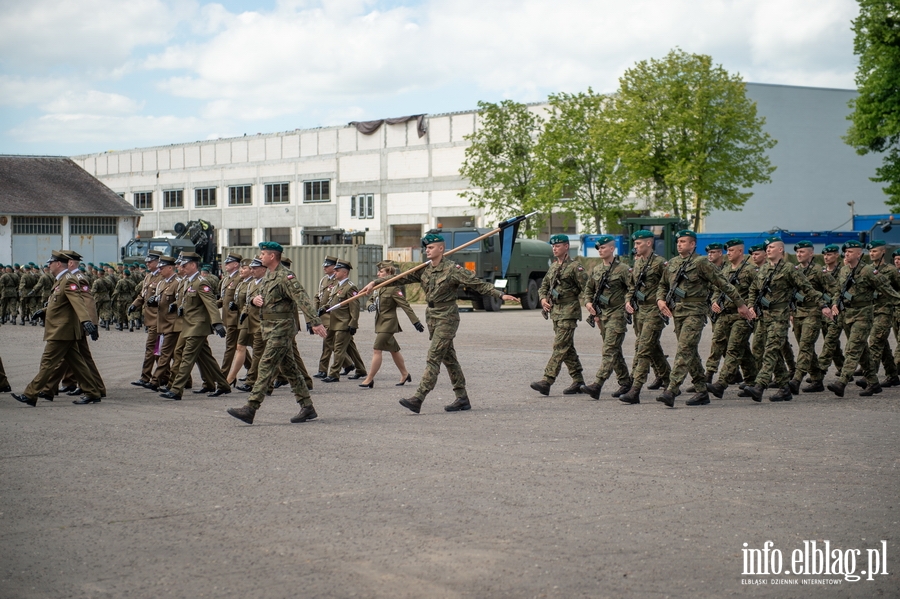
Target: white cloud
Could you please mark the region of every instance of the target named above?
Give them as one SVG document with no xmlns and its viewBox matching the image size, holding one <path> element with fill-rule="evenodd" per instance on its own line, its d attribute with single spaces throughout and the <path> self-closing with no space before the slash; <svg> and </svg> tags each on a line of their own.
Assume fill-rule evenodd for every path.
<svg viewBox="0 0 900 599">
<path fill-rule="evenodd" d="M 172 116 L 116 116 L 89 114 L 52 114 L 25 122 L 9 131 L 9 135 L 20 142 L 28 144 L 54 142 L 61 139 L 95 143 L 107 149 L 114 147 L 121 149 L 156 144 L 164 140 L 195 140 L 207 137 L 211 124 L 194 117 L 183 118 Z"/>
<path fill-rule="evenodd" d="M 37 77 L 25 78 L 0 74 L 0 105 L 21 107 L 45 102 L 70 88 L 78 83 L 72 80 L 54 77 Z"/>
<path fill-rule="evenodd" d="M 144 105 L 120 94 L 102 92 L 95 90 L 89 90 L 85 92 L 76 92 L 68 91 L 56 97 L 42 106 L 46 112 L 54 114 L 87 114 L 96 115 L 121 114 L 131 114 L 139 111 Z"/>
</svg>

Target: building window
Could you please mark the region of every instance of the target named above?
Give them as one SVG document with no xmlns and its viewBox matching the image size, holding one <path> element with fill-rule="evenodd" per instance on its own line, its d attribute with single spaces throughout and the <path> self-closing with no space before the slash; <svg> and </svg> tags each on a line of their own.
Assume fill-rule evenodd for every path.
<svg viewBox="0 0 900 599">
<path fill-rule="evenodd" d="M 231 206 L 252 205 L 252 185 L 245 185 L 243 186 L 235 186 L 229 187 L 229 205 Z"/>
<path fill-rule="evenodd" d="M 212 188 L 205 188 L 195 189 L 195 207 L 216 207 L 216 188 Z"/>
<path fill-rule="evenodd" d="M 117 235 L 117 219 L 113 217 L 70 217 L 70 235 Z"/>
<path fill-rule="evenodd" d="M 289 203 L 289 183 L 277 183 L 273 184 L 265 184 L 265 204 L 274 204 Z"/>
<path fill-rule="evenodd" d="M 118 196 L 124 200 L 125 196 L 125 193 L 117 193 Z"/>
<path fill-rule="evenodd" d="M 304 203 L 315 202 L 326 202 L 330 201 L 330 180 L 317 180 L 313 181 L 304 181 Z"/>
<path fill-rule="evenodd" d="M 183 190 L 163 190 L 164 198 L 164 208 L 168 209 L 173 208 L 184 208 L 183 199 Z"/>
<path fill-rule="evenodd" d="M 368 219 L 374 218 L 374 194 L 362 194 L 355 196 L 351 196 L 351 218 Z"/>
<path fill-rule="evenodd" d="M 291 245 L 291 231 L 290 227 L 280 227 L 278 228 L 265 228 L 265 235 L 266 241 L 272 241 L 284 245 Z"/>
<path fill-rule="evenodd" d="M 134 192 L 134 206 L 139 209 L 144 210 L 153 210 L 153 191 L 148 191 L 146 192 Z"/>
<path fill-rule="evenodd" d="M 228 235 L 229 245 L 234 246 L 249 246 L 253 245 L 252 232 L 252 228 L 246 228 L 244 229 L 228 229 Z"/>
<path fill-rule="evenodd" d="M 45 235 L 61 235 L 61 217 L 22 217 L 14 216 L 12 219 L 12 234 Z"/>
</svg>

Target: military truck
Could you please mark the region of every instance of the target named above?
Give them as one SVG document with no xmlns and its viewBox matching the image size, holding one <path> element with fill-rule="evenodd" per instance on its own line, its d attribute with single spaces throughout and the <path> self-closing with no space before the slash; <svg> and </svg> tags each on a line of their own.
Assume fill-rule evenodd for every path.
<svg viewBox="0 0 900 599">
<path fill-rule="evenodd" d="M 654 252 L 668 260 L 674 256 L 677 252 L 675 245 L 675 232 L 689 228 L 689 223 L 683 219 L 671 217 L 637 217 L 623 219 L 620 223 L 623 228 L 623 249 L 622 256 L 631 257 L 631 237 L 634 232 L 644 229 L 653 231 L 656 236 Z"/>
<path fill-rule="evenodd" d="M 498 234 L 453 254 L 450 258 L 486 281 L 494 283 L 499 289 L 503 279 L 506 283 L 502 290 L 521 299 L 522 309 L 535 309 L 540 307 L 538 292 L 541 282 L 549 267 L 552 256 L 551 246 L 544 241 L 516 238 L 514 245 L 512 255 L 505 279 L 501 278 L 501 251 Z M 474 228 L 465 228 L 433 229 L 428 233 L 438 233 L 444 236 L 448 251 L 488 232 L 490 229 Z M 460 288 L 458 295 L 460 299 L 470 299 L 475 310 L 499 311 L 502 305 L 502 300 L 482 296 L 466 288 Z"/>
<path fill-rule="evenodd" d="M 147 240 L 136 238 L 129 241 L 121 251 L 123 263 L 127 265 L 144 262 L 150 250 L 156 250 L 165 255 L 176 257 L 183 251 L 190 251 L 198 253 L 201 257 L 203 263 L 212 265 L 215 270 L 218 264 L 216 251 L 217 247 L 214 226 L 205 220 L 197 220 L 184 223 L 176 223 L 174 228 L 176 236 L 171 238 L 167 237 L 157 237 Z"/>
</svg>

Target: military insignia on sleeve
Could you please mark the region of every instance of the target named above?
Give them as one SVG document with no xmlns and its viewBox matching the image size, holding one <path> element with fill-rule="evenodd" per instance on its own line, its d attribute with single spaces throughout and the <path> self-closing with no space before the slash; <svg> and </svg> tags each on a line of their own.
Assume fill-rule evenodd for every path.
<svg viewBox="0 0 900 599">
<path fill-rule="evenodd" d="M 70 290 L 75 291 L 79 290 L 78 289 L 78 285 L 76 284 L 70 284 Z"/>
<path fill-rule="evenodd" d="M 397 294 L 401 297 L 403 297 L 403 292 L 399 290 L 398 289 Z"/>
<path fill-rule="evenodd" d="M 288 279 L 293 279 L 294 277 L 294 275 L 293 274 L 289 274 L 285 277 Z"/>
<path fill-rule="evenodd" d="M 353 291 L 351 295 L 354 296 L 356 296 L 358 292 L 357 291 Z"/>
<path fill-rule="evenodd" d="M 190 293 L 194 292 L 193 288 L 192 287 L 188 287 L 187 292 Z"/>
<path fill-rule="evenodd" d="M 203 292 L 208 292 L 210 291 L 210 287 L 205 285 L 201 288 Z"/>
<path fill-rule="evenodd" d="M 579 265 L 577 268 L 578 268 L 578 271 L 582 271 L 584 270 L 582 266 Z"/>
<path fill-rule="evenodd" d="M 454 266 L 458 269 L 459 269 L 462 267 L 458 264 L 457 264 Z"/>
<path fill-rule="evenodd" d="M 878 270 L 877 269 L 873 271 L 873 274 L 878 274 Z"/>
<path fill-rule="evenodd" d="M 90 291 L 89 290 L 89 287 L 87 285 L 83 285 L 85 286 L 82 286 L 82 290 L 86 292 Z"/>
</svg>

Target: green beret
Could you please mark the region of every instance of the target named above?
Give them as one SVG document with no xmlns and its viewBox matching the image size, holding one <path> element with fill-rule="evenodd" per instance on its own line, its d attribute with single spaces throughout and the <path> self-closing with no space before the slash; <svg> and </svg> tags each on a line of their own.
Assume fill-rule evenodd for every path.
<svg viewBox="0 0 900 599">
<path fill-rule="evenodd" d="M 612 236 L 606 235 L 602 235 L 597 238 L 595 245 L 595 249 L 599 250 L 600 246 L 605 245 L 609 243 L 616 241 Z"/>
<path fill-rule="evenodd" d="M 80 271 L 84 272 L 86 269 L 84 264 L 80 264 L 78 268 Z"/>
<path fill-rule="evenodd" d="M 696 240 L 697 236 L 695 232 L 691 230 L 685 229 L 678 231 L 675 235 L 676 239 L 683 237 L 690 237 Z"/>
<path fill-rule="evenodd" d="M 267 241 L 265 242 L 259 242 L 258 246 L 261 250 L 265 250 L 274 251 L 281 253 L 283 252 L 283 246 L 276 242 L 272 241 Z"/>
<path fill-rule="evenodd" d="M 706 246 L 705 251 L 708 252 L 712 250 L 723 250 L 723 244 L 719 243 L 711 243 Z"/>
<path fill-rule="evenodd" d="M 749 249 L 750 253 L 752 253 L 758 251 L 764 251 L 765 249 L 765 245 L 763 244 L 754 244 L 756 245 L 752 245 Z"/>
<path fill-rule="evenodd" d="M 20 264 L 16 263 L 14 264 L 14 268 L 20 268 Z"/>
<path fill-rule="evenodd" d="M 862 243 L 856 240 L 849 240 L 842 245 L 842 251 L 846 251 L 846 249 L 851 248 L 862 248 L 864 247 Z"/>
<path fill-rule="evenodd" d="M 549 244 L 552 245 L 564 243 L 568 244 L 570 241 L 567 235 L 560 234 L 556 234 L 551 236 L 549 240 Z"/>
<path fill-rule="evenodd" d="M 794 251 L 795 251 L 801 248 L 813 248 L 813 243 L 807 240 L 803 240 L 794 245 Z"/>
<path fill-rule="evenodd" d="M 202 271 L 210 272 L 212 267 L 211 266 L 210 264 L 202 264 L 201 268 L 201 272 Z"/>
<path fill-rule="evenodd" d="M 896 248 L 892 254 L 893 258 L 894 257 L 900 256 L 900 248 Z"/>
<path fill-rule="evenodd" d="M 125 269 L 124 272 L 124 273 L 126 276 L 130 276 L 131 275 L 131 271 L 129 269 Z"/>
<path fill-rule="evenodd" d="M 866 249 L 871 249 L 885 246 L 887 243 L 883 240 L 873 240 L 867 244 Z"/>
<path fill-rule="evenodd" d="M 734 238 L 732 239 L 727 241 L 724 245 L 726 249 L 736 246 L 741 245 L 745 245 L 743 239 Z"/>
<path fill-rule="evenodd" d="M 777 242 L 782 242 L 783 244 L 783 240 L 779 237 L 771 237 L 766 239 L 764 243 L 764 247 L 766 247 L 771 244 Z"/>
<path fill-rule="evenodd" d="M 829 244 L 823 247 L 823 254 L 825 253 L 840 252 L 840 248 L 838 245 L 834 244 Z"/>
<path fill-rule="evenodd" d="M 647 230 L 643 229 L 637 231 L 632 234 L 632 240 L 643 239 L 650 238 L 651 239 L 655 237 L 654 232 Z"/>
<path fill-rule="evenodd" d="M 423 248 L 431 244 L 436 243 L 444 243 L 445 241 L 444 237 L 440 234 L 429 233 L 422 237 L 421 242 Z"/>
</svg>

